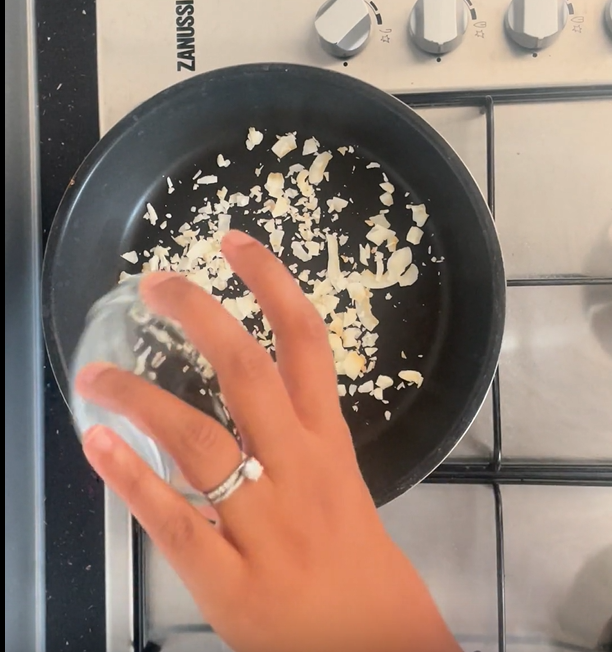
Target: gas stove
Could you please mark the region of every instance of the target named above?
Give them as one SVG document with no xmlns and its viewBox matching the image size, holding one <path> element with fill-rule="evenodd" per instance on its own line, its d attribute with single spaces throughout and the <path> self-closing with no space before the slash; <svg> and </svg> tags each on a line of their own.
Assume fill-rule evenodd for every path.
<svg viewBox="0 0 612 652">
<path fill-rule="evenodd" d="M 498 373 L 480 415 L 447 461 L 426 481 L 380 510 L 387 529 L 420 570 L 465 652 L 538 652 L 603 649 L 612 642 L 612 407 L 612 3 L 601 0 L 374 0 L 331 0 L 321 7 L 316 0 L 292 3 L 275 0 L 98 0 L 95 12 L 97 98 L 100 135 L 151 95 L 189 76 L 219 67 L 248 62 L 291 62 L 322 67 L 353 75 L 401 98 L 448 139 L 473 174 L 494 215 L 504 255 L 508 282 L 507 324 Z M 226 649 L 202 618 L 181 584 L 114 495 L 105 494 L 106 649 L 110 652 L 209 652 Z M 62 421 L 62 436 L 71 437 L 69 421 Z M 85 1 L 82 12 L 94 11 Z"/>
</svg>

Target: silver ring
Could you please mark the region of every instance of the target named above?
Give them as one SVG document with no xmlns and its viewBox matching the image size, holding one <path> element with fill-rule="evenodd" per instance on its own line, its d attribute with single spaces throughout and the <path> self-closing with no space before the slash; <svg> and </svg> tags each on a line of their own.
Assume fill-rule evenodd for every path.
<svg viewBox="0 0 612 652">
<path fill-rule="evenodd" d="M 263 467 L 257 459 L 253 457 L 244 457 L 240 464 L 228 477 L 225 481 L 210 491 L 206 492 L 202 492 L 209 504 L 215 505 L 225 500 L 237 490 L 245 480 L 256 481 L 260 478 L 263 472 Z"/>
</svg>

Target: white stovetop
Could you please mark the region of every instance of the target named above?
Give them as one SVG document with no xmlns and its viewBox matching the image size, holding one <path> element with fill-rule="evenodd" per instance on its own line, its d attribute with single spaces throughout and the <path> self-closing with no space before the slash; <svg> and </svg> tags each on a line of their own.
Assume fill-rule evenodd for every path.
<svg viewBox="0 0 612 652">
<path fill-rule="evenodd" d="M 505 35 L 503 23 L 509 0 L 473 0 L 478 19 L 471 21 L 463 41 L 456 50 L 443 56 L 441 61 L 416 49 L 409 39 L 407 25 L 414 0 L 375 0 L 383 21 L 382 26 L 374 23 L 371 39 L 365 50 L 345 64 L 322 51 L 313 29 L 314 16 L 322 0 L 194 0 L 195 40 L 195 73 L 177 69 L 176 20 L 176 0 L 101 0 L 97 4 L 100 116 L 103 132 L 137 105 L 163 89 L 194 74 L 226 66 L 250 62 L 278 62 L 307 64 L 345 72 L 393 93 L 441 90 L 464 90 L 598 84 L 612 83 L 612 39 L 605 31 L 603 18 L 604 0 L 572 0 L 574 12 L 558 40 L 534 58 L 531 53 L 516 46 Z"/>
</svg>

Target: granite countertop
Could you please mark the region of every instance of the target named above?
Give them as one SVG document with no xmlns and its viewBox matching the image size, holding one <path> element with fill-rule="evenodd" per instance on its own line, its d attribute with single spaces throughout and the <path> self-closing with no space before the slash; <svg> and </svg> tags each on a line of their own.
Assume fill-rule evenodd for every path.
<svg viewBox="0 0 612 652">
<path fill-rule="evenodd" d="M 68 411 L 46 360 L 45 365 L 45 449 L 47 649 L 51 652 L 62 650 L 101 652 L 105 649 L 104 558 L 104 500 L 102 483 L 86 462 L 73 429 Z M 97 74 L 94 0 L 70 0 L 60 3 L 49 0 L 36 0 L 39 93 L 41 193 L 43 235 L 45 239 L 64 190 L 77 167 L 98 139 Z"/>
</svg>

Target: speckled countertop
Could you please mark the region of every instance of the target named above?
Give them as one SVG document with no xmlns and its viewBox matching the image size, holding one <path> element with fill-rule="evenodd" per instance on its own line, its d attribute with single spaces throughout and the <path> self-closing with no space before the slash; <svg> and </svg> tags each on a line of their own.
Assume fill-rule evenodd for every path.
<svg viewBox="0 0 612 652">
<path fill-rule="evenodd" d="M 45 372 L 45 417 L 47 644 L 48 651 L 102 652 L 105 648 L 104 561 L 104 521 L 102 484 L 85 462 L 67 410 L 47 361 Z M 39 93 L 42 221 L 45 238 L 65 187 L 77 167 L 98 138 L 95 15 L 95 0 L 69 0 L 59 3 L 49 0 L 38 0 L 36 4 Z"/>
</svg>

